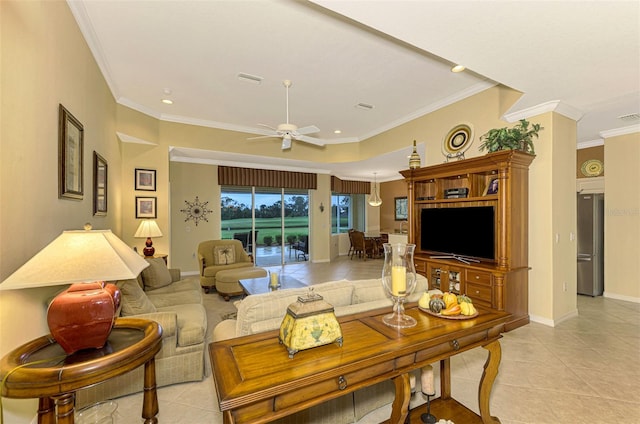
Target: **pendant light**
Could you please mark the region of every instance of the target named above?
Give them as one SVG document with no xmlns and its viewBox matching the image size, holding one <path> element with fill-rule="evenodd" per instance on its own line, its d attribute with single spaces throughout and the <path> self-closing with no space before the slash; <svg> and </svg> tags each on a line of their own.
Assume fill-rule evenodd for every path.
<svg viewBox="0 0 640 424">
<path fill-rule="evenodd" d="M 378 193 L 377 186 L 376 173 L 374 173 L 374 180 L 373 189 L 370 196 L 368 200 L 369 205 L 376 207 L 381 205 L 382 201 Z"/>
</svg>

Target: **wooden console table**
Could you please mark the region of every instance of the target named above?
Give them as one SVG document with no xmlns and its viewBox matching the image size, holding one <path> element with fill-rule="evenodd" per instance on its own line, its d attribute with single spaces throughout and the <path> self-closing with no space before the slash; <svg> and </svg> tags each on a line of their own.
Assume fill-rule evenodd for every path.
<svg viewBox="0 0 640 424">
<path fill-rule="evenodd" d="M 157 423 L 158 404 L 156 391 L 155 368 L 155 356 L 160 349 L 162 329 L 157 322 L 144 319 L 118 318 L 105 346 L 100 349 L 86 349 L 68 356 L 50 335 L 41 337 L 25 344 L 6 355 L 0 362 L 0 379 L 7 378 L 0 394 L 8 398 L 39 398 L 38 424 L 74 424 L 75 391 L 130 371 L 144 364 L 144 396 L 142 414 L 146 424 Z"/>
<path fill-rule="evenodd" d="M 298 352 L 293 359 L 289 359 L 286 348 L 278 343 L 278 331 L 253 335 L 211 343 L 209 350 L 218 398 L 225 424 L 240 423 L 265 423 L 384 380 L 394 380 L 396 395 L 389 423 L 403 424 L 407 416 L 410 396 L 409 371 L 441 360 L 441 397 L 433 403 L 432 410 L 445 410 L 456 424 L 471 423 L 499 423 L 498 419 L 490 415 L 489 400 L 493 383 L 497 375 L 501 357 L 500 338 L 510 313 L 479 307 L 479 316 L 469 320 L 449 320 L 431 316 L 419 310 L 415 305 L 408 305 L 406 313 L 417 319 L 418 323 L 414 328 L 397 330 L 382 323 L 382 317 L 389 309 L 372 311 L 340 318 L 344 341 L 342 347 L 332 344 Z M 482 346 L 489 352 L 479 387 L 479 416 L 451 398 L 450 356 Z"/>
</svg>

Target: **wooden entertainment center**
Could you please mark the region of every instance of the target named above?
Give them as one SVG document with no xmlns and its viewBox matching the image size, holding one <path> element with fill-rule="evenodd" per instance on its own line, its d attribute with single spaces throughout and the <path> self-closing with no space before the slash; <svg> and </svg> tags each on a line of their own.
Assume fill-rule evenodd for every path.
<svg viewBox="0 0 640 424">
<path fill-rule="evenodd" d="M 427 277 L 430 288 L 467 294 L 479 305 L 509 312 L 512 316 L 504 328 L 508 331 L 528 323 L 528 168 L 535 156 L 518 151 L 510 150 L 491 153 L 478 157 L 410 170 L 401 171 L 408 185 L 408 202 L 409 242 L 417 244 L 414 259 L 417 272 Z M 494 259 L 477 262 L 434 257 L 446 252 L 430 252 L 422 249 L 422 226 L 430 224 L 421 222 L 422 210 L 430 208 L 457 208 L 491 206 L 494 211 Z M 495 194 L 489 187 L 495 179 L 499 185 Z M 469 228 L 474 222 L 461 222 L 460 227 Z"/>
</svg>

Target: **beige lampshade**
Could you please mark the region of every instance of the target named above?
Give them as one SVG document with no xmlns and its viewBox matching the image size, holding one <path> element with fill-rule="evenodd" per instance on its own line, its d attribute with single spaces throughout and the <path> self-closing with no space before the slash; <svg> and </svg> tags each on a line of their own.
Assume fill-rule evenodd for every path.
<svg viewBox="0 0 640 424">
<path fill-rule="evenodd" d="M 159 228 L 155 220 L 142 220 L 134 236 L 136 238 L 162 237 L 162 233 Z"/>
<path fill-rule="evenodd" d="M 104 281 L 112 281 L 136 278 L 149 264 L 120 239 L 109 230 L 76 230 L 64 232 L 0 284 L 0 290 L 17 289 L 60 285 L 81 282 Z"/>
</svg>

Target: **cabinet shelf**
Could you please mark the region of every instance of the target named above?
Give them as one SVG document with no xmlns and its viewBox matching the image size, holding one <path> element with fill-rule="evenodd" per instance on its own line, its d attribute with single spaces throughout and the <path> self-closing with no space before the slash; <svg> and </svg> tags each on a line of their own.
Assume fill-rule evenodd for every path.
<svg viewBox="0 0 640 424">
<path fill-rule="evenodd" d="M 429 200 L 417 200 L 413 203 L 417 204 L 415 205 L 424 204 L 453 203 L 474 202 L 480 202 L 493 201 L 498 200 L 498 194 L 494 195 L 478 196 L 471 197 L 459 198 L 453 198 L 445 199 L 445 198 Z"/>
</svg>

